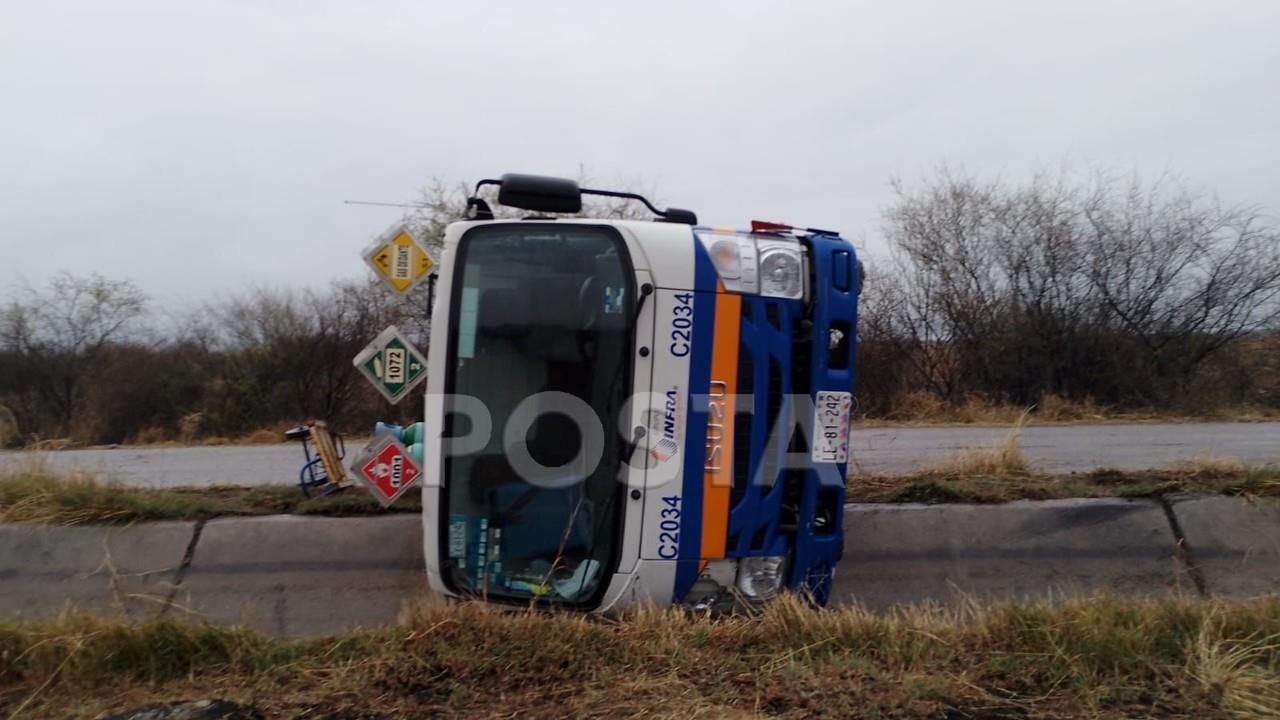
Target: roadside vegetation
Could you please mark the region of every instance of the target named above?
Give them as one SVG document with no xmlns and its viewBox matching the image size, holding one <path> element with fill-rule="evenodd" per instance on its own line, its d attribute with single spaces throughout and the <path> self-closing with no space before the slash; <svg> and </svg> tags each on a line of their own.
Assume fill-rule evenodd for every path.
<svg viewBox="0 0 1280 720">
<path fill-rule="evenodd" d="M 881 475 L 852 475 L 847 482 L 846 502 L 855 503 L 968 503 L 991 504 L 1022 500 L 1043 500 L 1077 498 L 1153 498 L 1177 494 L 1215 494 L 1245 497 L 1280 497 L 1280 467 L 1272 466 L 1247 468 L 1240 465 L 1238 470 L 1208 469 L 1179 465 L 1170 468 L 1136 471 L 1100 469 L 1089 472 L 1056 475 L 1034 472 L 988 472 L 969 474 L 928 470 L 905 476 Z"/>
<path fill-rule="evenodd" d="M 1249 497 L 1280 497 L 1280 466 L 1249 467 L 1234 459 L 1206 456 L 1165 468 L 1140 471 L 1099 470 L 1063 475 L 1044 474 L 1031 469 L 1014 437 L 991 448 L 961 451 L 911 475 L 875 475 L 852 473 L 848 480 L 846 501 L 868 503 L 998 503 L 1011 501 L 1106 497 L 1139 498 L 1184 493 L 1215 494 Z M 386 511 L 358 485 L 331 497 L 304 498 L 295 485 L 138 488 L 103 480 L 91 472 L 54 470 L 37 459 L 18 468 L 0 471 L 0 523 L 28 523 L 58 525 L 123 524 L 142 521 L 207 519 L 212 517 L 281 514 L 354 516 L 421 511 L 420 494 L 408 492 Z"/>
<path fill-rule="evenodd" d="M 948 403 L 931 394 L 916 392 L 905 394 L 895 399 L 892 407 L 877 413 L 873 410 L 860 414 L 855 421 L 855 428 L 880 427 L 975 425 L 1009 425 L 1021 421 L 1028 425 L 1094 424 L 1103 423 L 1183 423 L 1206 422 L 1259 422 L 1280 420 L 1280 408 L 1257 404 L 1217 405 L 1172 409 L 1101 406 L 1091 400 L 1071 401 L 1052 393 L 1044 394 L 1033 405 L 1021 406 L 1005 402 L 988 400 L 976 395 L 969 395 L 953 403 Z"/>
<path fill-rule="evenodd" d="M 242 628 L 190 624 L 171 618 L 130 621 L 71 614 L 43 623 L 0 622 L 0 712 L 11 718 L 89 718 L 151 703 L 197 698 L 223 698 L 248 705 L 270 718 L 522 717 L 1069 718 L 1263 718 L 1280 716 L 1280 599 L 1241 602 L 1180 599 L 1146 601 L 1096 598 L 1066 602 L 907 609 L 877 614 L 854 608 L 817 610 L 786 598 L 754 616 L 708 617 L 650 610 L 611 620 L 425 603 L 405 609 L 400 626 L 308 640 L 279 640 Z"/>
<path fill-rule="evenodd" d="M 848 502 L 881 503 L 909 502 L 928 503 L 999 503 L 1020 500 L 1042 500 L 1076 498 L 1146 498 L 1183 493 L 1214 494 L 1251 497 L 1280 496 L 1280 465 L 1249 466 L 1236 459 L 1203 454 L 1164 468 L 1134 471 L 1103 468 L 1081 473 L 1051 474 L 1035 470 L 1021 447 L 1021 434 L 1027 417 L 1025 412 L 1003 438 L 989 446 L 957 450 L 914 473 L 905 475 L 862 474 L 851 469 L 846 496 Z"/>
<path fill-rule="evenodd" d="M 1029 409 L 1009 404 L 994 403 L 971 397 L 952 407 L 931 397 L 908 398 L 888 416 L 859 415 L 855 421 L 856 428 L 919 427 L 970 425 L 999 426 L 1020 422 L 1027 426 L 1086 424 L 1233 422 L 1257 422 L 1280 421 L 1280 408 L 1257 405 L 1222 406 L 1207 407 L 1197 411 L 1119 410 L 1097 406 L 1090 403 L 1076 404 L 1050 395 Z M 211 434 L 198 436 L 178 430 L 150 426 L 114 445 L 134 447 L 198 447 L 285 444 L 284 431 L 300 423 L 290 421 L 231 436 Z M 68 437 L 46 439 L 30 438 L 20 449 L 31 450 L 55 450 L 74 449 L 91 446 Z M 366 438 L 372 427 L 357 426 L 349 437 Z M 0 414 L 0 438 L 4 438 L 4 417 Z M 400 422 L 409 423 L 420 419 L 406 415 Z M 8 446 L 19 450 L 15 441 Z M 0 449 L 6 447 L 0 439 Z"/>
<path fill-rule="evenodd" d="M 64 525 L 125 523 L 156 520 L 190 520 L 232 515 L 317 514 L 334 516 L 365 515 L 383 512 L 378 502 L 358 487 L 330 497 L 305 499 L 296 486 L 234 486 L 159 488 L 136 488 L 100 480 L 95 474 L 77 471 L 65 472 L 53 470 L 36 460 L 17 469 L 0 472 L 0 522 Z M 415 493 L 406 493 L 391 510 L 414 512 L 421 510 L 419 498 Z"/>
<path fill-rule="evenodd" d="M 946 166 L 914 183 L 895 182 L 896 198 L 883 214 L 882 233 L 894 253 L 870 261 L 859 310 L 858 393 L 863 414 L 890 420 L 982 414 L 984 407 L 1038 408 L 1044 415 L 1087 416 L 1126 413 L 1202 417 L 1233 409 L 1268 414 L 1280 404 L 1280 225 L 1261 208 L 1223 205 L 1211 194 L 1168 176 L 1147 179 L 1102 171 L 1079 173 L 1066 166 L 1018 181 L 980 177 Z"/>
<path fill-rule="evenodd" d="M 285 431 L 300 423 L 291 423 L 268 428 L 262 428 L 234 436 L 206 435 L 198 438 L 188 434 L 166 432 L 163 428 L 154 427 L 146 428 L 133 437 L 120 444 L 139 446 L 207 446 L 275 444 L 288 442 L 284 435 Z"/>
</svg>

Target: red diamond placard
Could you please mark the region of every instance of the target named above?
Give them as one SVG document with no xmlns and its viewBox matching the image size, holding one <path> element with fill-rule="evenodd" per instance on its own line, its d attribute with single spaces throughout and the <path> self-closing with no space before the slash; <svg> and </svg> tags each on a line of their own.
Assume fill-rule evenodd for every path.
<svg viewBox="0 0 1280 720">
<path fill-rule="evenodd" d="M 389 506 L 420 478 L 422 472 L 410 456 L 406 448 L 392 436 L 388 435 L 374 440 L 371 451 L 357 458 L 352 468 L 357 476 L 363 480 L 371 492 L 385 508 Z"/>
</svg>

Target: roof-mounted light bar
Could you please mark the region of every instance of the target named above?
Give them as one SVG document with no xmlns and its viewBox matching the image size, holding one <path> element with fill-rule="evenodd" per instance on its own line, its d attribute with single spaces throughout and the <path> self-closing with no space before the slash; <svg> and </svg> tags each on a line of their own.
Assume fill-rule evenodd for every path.
<svg viewBox="0 0 1280 720">
<path fill-rule="evenodd" d="M 544 176 L 508 173 L 497 179 L 484 179 L 477 183 L 474 194 L 467 202 L 469 218 L 481 220 L 493 219 L 493 214 L 486 201 L 479 197 L 480 188 L 487 185 L 497 185 L 499 189 L 497 201 L 501 205 L 539 212 L 562 213 L 577 213 L 581 211 L 583 194 L 611 197 L 638 201 L 663 221 L 693 225 L 697 224 L 697 215 L 689 210 L 675 208 L 659 209 L 642 195 L 627 192 L 582 188 L 573 180 Z"/>
<path fill-rule="evenodd" d="M 834 231 L 825 230 L 817 228 L 805 228 L 797 227 L 781 223 L 767 221 L 751 220 L 752 232 L 792 232 L 825 235 L 828 236 L 839 237 L 839 233 Z"/>
</svg>

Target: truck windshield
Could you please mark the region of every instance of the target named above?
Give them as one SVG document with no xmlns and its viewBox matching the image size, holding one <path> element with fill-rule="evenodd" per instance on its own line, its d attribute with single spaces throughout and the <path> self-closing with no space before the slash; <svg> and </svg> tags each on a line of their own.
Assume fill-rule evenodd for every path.
<svg viewBox="0 0 1280 720">
<path fill-rule="evenodd" d="M 585 605 L 597 602 L 616 564 L 621 496 L 625 489 L 619 475 L 625 443 L 615 423 L 630 388 L 635 284 L 625 246 L 614 228 L 525 222 L 474 227 L 461 238 L 455 267 L 446 393 L 477 398 L 487 408 L 493 421 L 489 442 L 477 453 L 446 458 L 443 494 L 442 562 L 447 580 L 457 592 Z M 470 432 L 460 414 L 446 420 L 445 436 L 460 436 Z M 510 450 L 511 441 L 522 441 L 525 449 Z"/>
</svg>

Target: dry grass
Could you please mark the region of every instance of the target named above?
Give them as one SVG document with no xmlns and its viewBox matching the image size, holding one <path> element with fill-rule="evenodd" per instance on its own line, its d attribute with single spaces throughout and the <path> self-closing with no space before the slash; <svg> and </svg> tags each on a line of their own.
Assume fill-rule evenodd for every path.
<svg viewBox="0 0 1280 720">
<path fill-rule="evenodd" d="M 274 512 L 279 504 L 272 502 L 277 488 L 246 489 L 241 497 L 228 497 L 223 490 L 216 488 L 201 491 L 141 489 L 100 482 L 94 475 L 80 471 L 51 471 L 38 459 L 23 467 L 0 474 L 0 522 L 16 522 L 63 525 L 94 523 L 124 523 L 142 520 L 187 519 L 227 514 L 260 514 Z"/>
<path fill-rule="evenodd" d="M 1243 462 L 1236 458 L 1218 456 L 1208 453 L 1200 453 L 1188 460 L 1173 464 L 1170 469 L 1192 476 L 1206 476 L 1217 477 L 1233 475 L 1242 475 L 1247 472 L 1248 468 Z"/>
<path fill-rule="evenodd" d="M 981 476 L 1020 476 L 1030 474 L 1030 465 L 1021 445 L 1021 436 L 1029 415 L 1026 411 L 1015 422 L 1005 437 L 988 447 L 972 448 L 951 453 L 927 468 L 925 472 L 929 474 L 946 477 Z"/>
<path fill-rule="evenodd" d="M 168 443 L 170 439 L 167 432 L 163 428 L 155 427 L 147 427 L 139 431 L 131 440 L 129 444 L 138 445 L 156 445 Z"/>
<path fill-rule="evenodd" d="M 1280 467 L 1273 466 L 1251 468 L 1232 486 L 1233 493 L 1248 496 L 1275 496 L 1280 495 Z"/>
<path fill-rule="evenodd" d="M 1104 468 L 1085 473 L 1054 475 L 1030 471 L 1013 474 L 987 474 L 955 475 L 926 471 L 909 475 L 852 475 L 847 482 L 847 502 L 878 503 L 911 502 L 936 503 L 1000 503 L 1018 500 L 1041 500 L 1075 498 L 1139 498 L 1188 493 L 1256 497 L 1280 497 L 1280 466 L 1244 468 L 1240 473 L 1213 474 L 1202 471 L 1190 472 L 1180 467 L 1139 471 L 1123 471 Z"/>
<path fill-rule="evenodd" d="M 261 428 L 250 433 L 243 435 L 235 440 L 235 444 L 241 445 L 256 444 L 276 444 L 285 442 L 283 431 L 265 428 Z"/>
<path fill-rule="evenodd" d="M 1250 467 L 1238 459 L 1202 454 L 1162 469 L 1138 471 L 1123 471 L 1104 468 L 1085 473 L 1054 475 L 1034 471 L 1021 447 L 1020 440 L 1026 418 L 1025 414 L 1002 439 L 990 446 L 957 451 L 915 473 L 907 475 L 850 475 L 847 484 L 847 501 L 852 502 L 998 503 L 1020 500 L 1037 500 L 1102 497 L 1138 498 L 1178 493 L 1225 494 L 1236 496 L 1280 496 L 1280 465 Z"/>
<path fill-rule="evenodd" d="M 1280 496 L 1280 465 L 1250 467 L 1238 459 L 1202 454 L 1162 469 L 1139 471 L 1123 471 L 1103 468 L 1086 473 L 1055 475 L 1038 472 L 1032 467 L 1021 446 L 1021 435 L 1030 415 L 1024 411 L 1003 438 L 989 446 L 958 450 L 914 473 L 906 475 L 852 474 L 847 483 L 848 502 L 998 503 L 1020 500 L 1038 500 L 1101 497 L 1152 497 L 1174 493 L 1200 493 L 1254 496 Z"/>
<path fill-rule="evenodd" d="M 0 448 L 7 448 L 21 444 L 20 436 L 16 418 L 10 409 L 0 402 Z"/>
<path fill-rule="evenodd" d="M 1280 668 L 1267 661 L 1280 655 L 1280 634 L 1259 637 L 1257 632 L 1244 638 L 1228 638 L 1224 636 L 1215 618 L 1209 617 L 1202 622 L 1199 634 L 1194 641 L 1189 641 L 1187 668 L 1187 674 L 1197 682 L 1200 693 L 1214 704 L 1241 718 L 1280 718 Z"/>
<path fill-rule="evenodd" d="M 1098 405 L 1090 398 L 1083 401 L 1073 401 L 1052 393 L 1044 395 L 1034 408 L 1036 419 L 1042 422 L 1096 422 L 1108 419 L 1109 413 L 1105 407 Z"/>
<path fill-rule="evenodd" d="M 71 438 L 65 437 L 60 438 L 50 438 L 36 439 L 28 443 L 24 449 L 38 451 L 54 451 L 66 449 L 74 447 L 76 443 Z"/>
<path fill-rule="evenodd" d="M 151 702 L 219 696 L 254 705 L 270 718 L 527 717 L 1125 718 L 1130 717 L 1224 718 L 1273 717 L 1280 712 L 1280 599 L 1243 602 L 1095 598 L 1081 601 L 943 609 L 922 606 L 880 615 L 853 608 L 817 612 L 796 599 L 783 599 L 755 616 L 705 617 L 670 611 L 644 611 L 613 620 L 522 612 L 496 612 L 476 605 L 410 607 L 399 627 L 354 632 L 331 638 L 295 642 L 269 638 L 244 629 L 184 624 L 171 618 L 131 622 L 74 615 L 39 624 L 0 624 L 0 713 L 14 718 L 86 718 Z"/>
<path fill-rule="evenodd" d="M 189 429 L 180 429 L 175 432 L 159 427 L 147 427 L 140 430 L 133 436 L 124 440 L 120 445 L 125 446 L 156 447 L 183 447 L 274 444 L 287 442 L 284 436 L 284 429 L 270 428 L 260 428 L 239 436 L 232 437 L 220 435 L 189 435 Z M 34 451 L 55 451 L 86 447 L 86 443 L 70 438 L 51 438 L 33 440 L 25 445 L 22 449 Z"/>
<path fill-rule="evenodd" d="M 905 394 L 892 412 L 882 418 L 858 418 L 858 424 L 985 424 L 1006 425 L 1014 422 L 1026 412 L 1026 408 L 1005 404 L 993 403 L 977 395 L 967 395 L 962 403 L 948 404 L 933 394 L 918 391 Z"/>
<path fill-rule="evenodd" d="M 184 436 L 180 430 L 174 437 L 165 429 L 157 427 L 149 427 L 143 429 L 123 444 L 131 446 L 158 446 L 177 447 L 197 445 L 211 446 L 232 445 L 249 445 L 272 444 L 286 442 L 282 431 L 266 428 L 260 428 L 244 435 L 233 438 L 222 436 L 210 436 L 199 438 L 192 436 Z"/>
<path fill-rule="evenodd" d="M 382 513 L 380 505 L 370 496 L 357 488 L 335 496 L 307 500 L 295 486 L 276 486 L 184 488 L 134 488 L 102 481 L 92 474 L 79 471 L 53 471 L 37 457 L 20 468 L 0 472 L 0 522 L 64 525 L 120 523 L 154 520 L 196 519 L 223 516 L 291 513 L 344 516 Z M 408 493 L 393 506 L 394 511 L 416 512 L 421 510 L 419 495 Z"/>
<path fill-rule="evenodd" d="M 327 498 L 304 499 L 295 486 L 134 488 L 102 481 L 92 474 L 78 471 L 53 471 L 39 457 L 21 467 L 0 472 L 0 522 L 70 525 L 201 518 L 238 515 L 291 514 L 339 516 L 373 515 L 384 512 L 374 499 L 357 487 Z M 1012 452 L 1006 447 L 980 462 L 951 463 L 945 472 L 933 469 L 906 476 L 854 475 L 848 479 L 848 502 L 1000 503 L 1009 501 L 1091 497 L 1151 497 L 1171 493 L 1207 493 L 1250 496 L 1280 496 L 1280 466 L 1246 468 L 1226 461 L 1135 472 L 1103 469 L 1087 473 L 1054 476 L 1036 472 L 1008 459 Z M 411 492 L 399 499 L 390 511 L 417 512 L 421 509 L 420 494 Z"/>
<path fill-rule="evenodd" d="M 1098 404 L 1090 399 L 1075 401 L 1050 393 L 1041 396 L 1040 400 L 1028 407 L 995 402 L 976 395 L 968 395 L 959 403 L 949 404 L 930 393 L 917 391 L 906 394 L 897 403 L 892 411 L 883 416 L 858 416 L 856 423 L 863 427 L 915 425 L 1006 425 L 1016 422 L 1026 413 L 1026 424 L 1038 425 L 1053 424 L 1101 423 L 1233 421 L 1251 422 L 1280 420 L 1280 408 L 1250 405 L 1203 408 L 1191 413 L 1172 410 L 1119 410 Z"/>
</svg>

